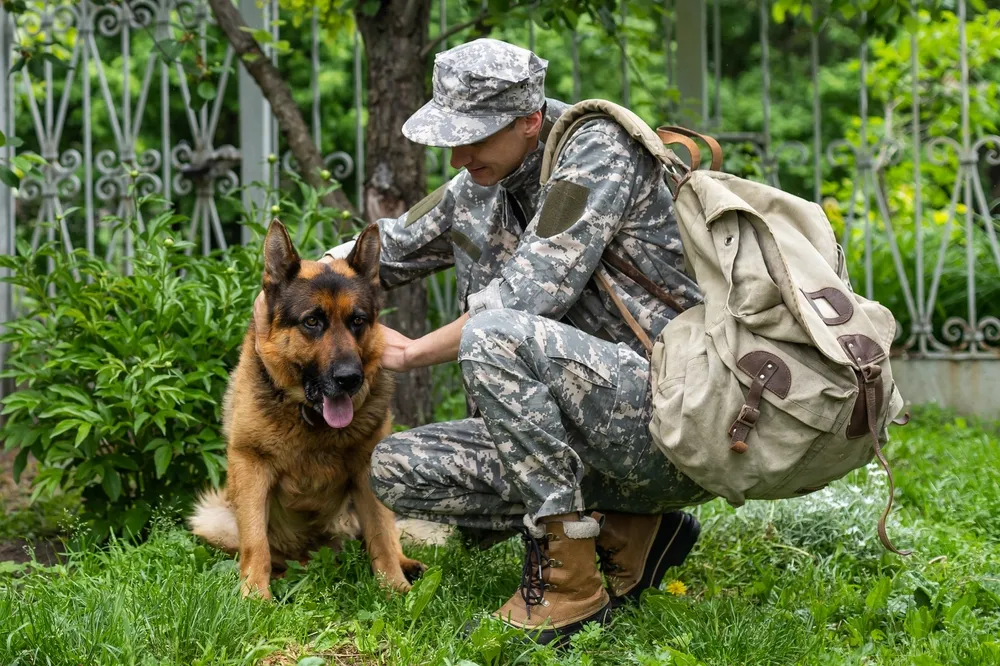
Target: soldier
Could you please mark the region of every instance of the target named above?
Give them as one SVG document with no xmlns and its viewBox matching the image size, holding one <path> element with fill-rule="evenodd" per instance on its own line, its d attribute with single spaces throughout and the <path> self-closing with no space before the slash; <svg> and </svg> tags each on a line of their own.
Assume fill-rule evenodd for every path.
<svg viewBox="0 0 1000 666">
<path fill-rule="evenodd" d="M 390 436 L 374 450 L 371 483 L 380 500 L 400 515 L 457 525 L 468 533 L 522 534 L 526 549 L 521 586 L 494 615 L 531 632 L 537 642 L 561 641 L 590 621 L 604 621 L 611 606 L 659 583 L 667 567 L 682 563 L 700 534 L 696 519 L 678 509 L 706 501 L 712 497 L 673 467 L 653 443 L 648 428 L 651 411 L 650 371 L 644 348 L 593 277 L 599 271 L 651 339 L 677 313 L 621 273 L 600 263 L 603 251 L 610 247 L 686 307 L 701 300 L 696 283 L 683 271 L 683 255 L 664 167 L 617 123 L 606 119 L 589 120 L 570 137 L 544 188 L 539 177 L 546 133 L 568 105 L 543 95 L 547 62 L 525 49 L 492 39 L 478 39 L 437 55 L 433 73 L 433 98 L 403 125 L 404 136 L 420 144 L 451 148 L 451 165 L 461 172 L 397 219 L 381 219 L 381 281 L 389 289 L 455 265 L 463 316 L 415 341 L 386 327 L 385 367 L 398 372 L 458 360 L 465 385 L 482 416 L 419 427 Z M 325 262 L 348 256 L 352 241 L 326 252 Z M 258 336 L 266 336 L 266 318 L 258 307 Z M 603 586 L 596 554 L 611 591 Z"/>
</svg>

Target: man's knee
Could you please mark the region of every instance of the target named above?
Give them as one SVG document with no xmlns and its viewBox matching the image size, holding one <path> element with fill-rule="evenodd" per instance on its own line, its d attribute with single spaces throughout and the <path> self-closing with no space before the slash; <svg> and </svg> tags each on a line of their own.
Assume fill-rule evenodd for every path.
<svg viewBox="0 0 1000 666">
<path fill-rule="evenodd" d="M 526 339 L 532 336 L 532 327 L 531 316 L 519 311 L 508 309 L 493 309 L 474 315 L 463 327 L 459 350 L 458 359 L 468 386 L 484 368 L 505 367 L 518 362 L 517 355 L 518 349 Z"/>
</svg>

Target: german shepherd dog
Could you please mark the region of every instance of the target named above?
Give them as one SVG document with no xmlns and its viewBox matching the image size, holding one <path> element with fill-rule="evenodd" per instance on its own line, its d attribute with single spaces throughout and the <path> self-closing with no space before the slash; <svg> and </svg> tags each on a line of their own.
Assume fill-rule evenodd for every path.
<svg viewBox="0 0 1000 666">
<path fill-rule="evenodd" d="M 351 254 L 330 264 L 300 259 L 282 222 L 273 219 L 265 236 L 263 284 L 270 327 L 266 338 L 255 344 L 256 334 L 252 319 L 243 341 L 239 363 L 230 378 L 223 404 L 223 431 L 227 441 L 228 476 L 225 489 L 202 494 L 189 521 L 192 532 L 210 544 L 232 554 L 239 553 L 242 592 L 270 598 L 271 571 L 285 569 L 288 561 L 306 561 L 309 552 L 327 544 L 337 548 L 341 536 L 355 537 L 357 526 L 375 574 L 384 585 L 404 593 L 425 568 L 421 562 L 403 556 L 393 513 L 377 500 L 369 485 L 370 459 L 375 445 L 391 431 L 392 376 L 380 366 L 384 345 L 377 322 L 382 299 L 379 277 L 380 240 L 377 225 L 369 225 L 358 238 Z"/>
</svg>

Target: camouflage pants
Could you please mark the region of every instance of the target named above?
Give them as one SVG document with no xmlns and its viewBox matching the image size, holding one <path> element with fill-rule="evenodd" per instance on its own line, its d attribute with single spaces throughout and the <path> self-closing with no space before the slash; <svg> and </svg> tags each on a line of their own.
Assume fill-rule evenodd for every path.
<svg viewBox="0 0 1000 666">
<path fill-rule="evenodd" d="M 659 513 L 709 500 L 711 496 L 678 471 L 654 445 L 648 430 L 651 404 L 648 361 L 625 345 L 608 342 L 556 321 L 511 310 L 490 310 L 471 318 L 463 330 L 459 353 L 464 383 L 482 413 L 482 418 L 432 424 L 389 436 L 375 448 L 372 464 L 371 485 L 381 501 L 400 515 L 480 529 L 507 530 L 545 516 L 592 509 L 644 513 Z"/>
</svg>

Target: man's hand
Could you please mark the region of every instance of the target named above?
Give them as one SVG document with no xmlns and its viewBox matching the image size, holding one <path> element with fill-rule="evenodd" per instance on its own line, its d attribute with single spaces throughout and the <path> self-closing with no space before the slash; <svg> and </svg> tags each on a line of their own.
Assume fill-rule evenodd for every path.
<svg viewBox="0 0 1000 666">
<path fill-rule="evenodd" d="M 407 349 L 413 342 L 413 340 L 403 335 L 397 331 L 381 324 L 379 324 L 385 344 L 382 360 L 383 367 L 391 371 L 398 372 L 404 372 L 411 369 L 407 362 Z"/>
<path fill-rule="evenodd" d="M 469 317 L 467 312 L 454 321 L 416 340 L 412 340 L 392 329 L 380 324 L 386 346 L 383 356 L 383 367 L 396 372 L 402 372 L 457 360 L 462 328 Z"/>
</svg>

